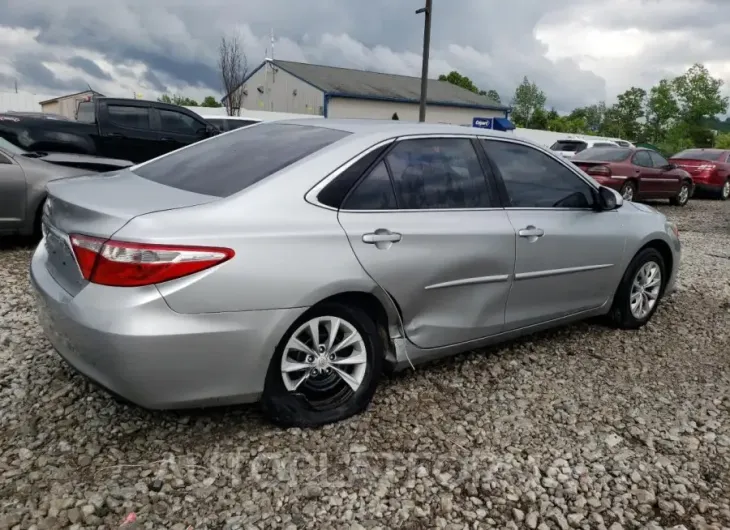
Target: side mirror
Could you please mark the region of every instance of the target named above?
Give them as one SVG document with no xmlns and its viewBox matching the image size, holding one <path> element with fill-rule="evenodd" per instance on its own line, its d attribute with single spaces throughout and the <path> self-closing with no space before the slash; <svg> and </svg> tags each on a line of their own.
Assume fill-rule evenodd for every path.
<svg viewBox="0 0 730 530">
<path fill-rule="evenodd" d="M 613 189 L 604 186 L 600 186 L 597 192 L 597 196 L 596 209 L 600 211 L 608 211 L 618 209 L 623 203 L 623 199 L 621 195 Z"/>
<path fill-rule="evenodd" d="M 670 163 L 666 165 L 665 168 L 668 171 L 673 170 L 678 168 L 678 166 L 676 164 Z"/>
</svg>

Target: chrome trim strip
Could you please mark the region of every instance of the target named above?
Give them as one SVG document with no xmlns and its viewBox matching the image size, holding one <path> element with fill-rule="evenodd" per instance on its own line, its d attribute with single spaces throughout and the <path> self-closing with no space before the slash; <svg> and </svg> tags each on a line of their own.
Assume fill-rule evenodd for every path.
<svg viewBox="0 0 730 530">
<path fill-rule="evenodd" d="M 642 176 L 639 180 L 643 181 L 662 182 L 676 182 L 680 179 L 678 178 L 668 178 L 670 179 L 664 178 L 643 177 Z"/>
<path fill-rule="evenodd" d="M 515 274 L 515 280 L 534 279 L 539 278 L 556 276 L 604 269 L 613 267 L 613 264 L 602 264 L 598 265 L 565 268 L 521 273 Z"/>
<path fill-rule="evenodd" d="M 511 277 L 508 273 L 503 275 L 496 275 L 479 277 L 467 278 L 434 284 L 426 286 L 424 290 L 428 290 L 460 286 L 467 285 L 480 284 L 495 283 L 508 281 Z"/>
</svg>

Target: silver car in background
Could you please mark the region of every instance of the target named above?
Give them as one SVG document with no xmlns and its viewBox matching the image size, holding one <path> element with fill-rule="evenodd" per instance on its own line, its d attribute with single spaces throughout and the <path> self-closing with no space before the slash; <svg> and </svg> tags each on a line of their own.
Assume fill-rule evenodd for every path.
<svg viewBox="0 0 730 530">
<path fill-rule="evenodd" d="M 69 364 L 110 391 L 147 408 L 173 408 L 261 401 L 270 418 L 281 425 L 315 426 L 343 419 L 366 409 L 385 367 L 396 369 L 593 316 L 604 315 L 619 328 L 636 329 L 650 320 L 664 294 L 674 287 L 681 256 L 677 228 L 648 206 L 626 202 L 553 152 L 512 136 L 456 126 L 369 120 L 304 120 L 262 123 L 226 133 L 119 172 L 50 183 L 43 223 L 45 236 L 32 257 L 31 278 L 37 294 L 39 319 L 50 341 Z"/>
</svg>

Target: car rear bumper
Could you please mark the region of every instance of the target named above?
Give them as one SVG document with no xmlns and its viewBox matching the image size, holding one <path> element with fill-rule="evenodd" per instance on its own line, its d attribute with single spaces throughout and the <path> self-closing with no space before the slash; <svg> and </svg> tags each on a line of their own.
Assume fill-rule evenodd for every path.
<svg viewBox="0 0 730 530">
<path fill-rule="evenodd" d="M 262 393 L 266 374 L 274 349 L 289 326 L 304 312 L 306 308 L 196 314 L 180 314 L 172 311 L 154 286 L 139 288 L 113 288 L 90 284 L 74 297 L 62 289 L 46 268 L 47 253 L 40 244 L 32 258 L 30 276 L 36 295 L 39 321 L 51 344 L 73 368 L 112 393 L 143 407 L 157 409 L 220 405 L 256 401 Z"/>
</svg>

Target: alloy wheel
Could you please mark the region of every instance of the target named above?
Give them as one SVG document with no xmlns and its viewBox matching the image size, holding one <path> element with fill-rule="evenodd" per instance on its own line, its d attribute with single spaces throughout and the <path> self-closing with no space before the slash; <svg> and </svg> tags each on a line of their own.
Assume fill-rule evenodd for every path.
<svg viewBox="0 0 730 530">
<path fill-rule="evenodd" d="M 632 315 L 638 320 L 642 320 L 646 318 L 654 308 L 658 300 L 661 288 L 662 281 L 661 270 L 660 266 L 654 261 L 647 261 L 637 272 L 632 283 L 630 298 L 630 307 Z"/>
<path fill-rule="evenodd" d="M 730 198 L 730 180 L 729 180 L 727 181 L 726 181 L 723 187 L 721 192 L 724 199 Z"/>
<path fill-rule="evenodd" d="M 684 184 L 680 190 L 679 194 L 678 195 L 678 203 L 681 205 L 685 204 L 688 200 L 689 198 L 689 194 L 690 190 L 688 185 Z"/>
<path fill-rule="evenodd" d="M 633 201 L 634 195 L 634 191 L 633 186 L 630 185 L 626 185 L 624 189 L 622 195 L 623 199 L 627 201 Z"/>
<path fill-rule="evenodd" d="M 281 360 L 281 374 L 284 385 L 288 391 L 302 393 L 315 408 L 333 408 L 345 402 L 360 388 L 367 370 L 367 351 L 365 343 L 359 331 L 349 322 L 344 319 L 332 316 L 320 316 L 311 319 L 303 324 L 293 333 L 285 346 Z"/>
</svg>

